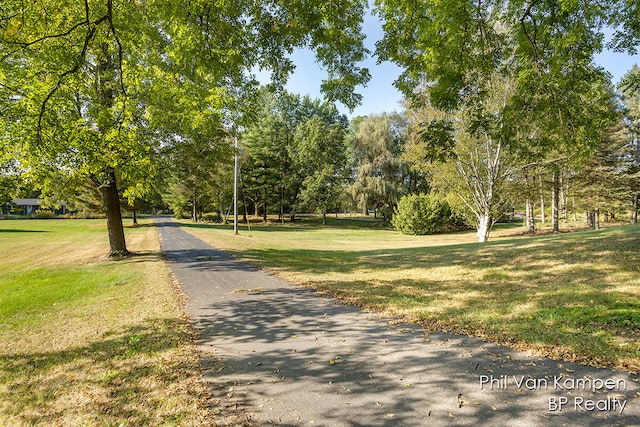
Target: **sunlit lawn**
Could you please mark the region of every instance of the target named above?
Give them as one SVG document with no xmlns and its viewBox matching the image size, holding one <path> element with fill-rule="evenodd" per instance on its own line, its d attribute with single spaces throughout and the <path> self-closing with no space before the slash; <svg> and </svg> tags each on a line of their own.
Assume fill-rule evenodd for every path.
<svg viewBox="0 0 640 427">
<path fill-rule="evenodd" d="M 480 336 L 521 349 L 590 365 L 618 367 L 632 371 L 640 371 L 640 227 L 623 226 L 601 230 L 522 238 L 522 227 L 513 224 L 499 227 L 488 244 L 476 244 L 473 232 L 431 236 L 405 236 L 365 221 L 334 219 L 328 226 L 294 224 L 242 227 L 238 236 L 234 236 L 228 226 L 211 226 L 181 222 L 187 230 L 220 248 L 275 272 L 294 283 L 314 287 L 348 301 L 374 310 L 401 315 L 424 324 L 431 330 L 445 330 Z"/>
<path fill-rule="evenodd" d="M 105 259 L 109 249 L 104 220 L 2 220 L 0 224 L 0 426 L 38 425 L 117 425 L 135 426 L 158 425 L 204 425 L 208 416 L 204 386 L 200 381 L 199 360 L 192 344 L 191 330 L 181 313 L 180 302 L 166 266 L 160 257 L 155 227 L 147 226 L 126 229 L 128 245 L 137 255 L 121 261 Z"/>
</svg>

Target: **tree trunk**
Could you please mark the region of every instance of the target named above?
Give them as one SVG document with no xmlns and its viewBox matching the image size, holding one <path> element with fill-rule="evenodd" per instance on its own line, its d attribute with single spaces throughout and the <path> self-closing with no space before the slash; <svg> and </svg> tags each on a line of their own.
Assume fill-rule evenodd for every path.
<svg viewBox="0 0 640 427">
<path fill-rule="evenodd" d="M 527 198 L 526 201 L 526 226 L 527 232 L 532 233 L 536 232 L 535 231 L 535 221 L 533 201 L 529 198 Z"/>
<path fill-rule="evenodd" d="M 559 179 L 559 211 L 560 219 L 565 223 L 569 222 L 568 221 L 567 200 L 566 196 L 567 192 L 565 189 L 566 184 L 564 174 L 560 170 Z"/>
<path fill-rule="evenodd" d="M 137 217 L 137 213 L 136 211 L 135 204 L 132 209 L 132 221 L 133 225 L 138 225 Z"/>
<path fill-rule="evenodd" d="M 120 206 L 120 202 L 114 170 L 110 169 L 106 172 L 106 182 L 102 184 L 99 188 L 103 203 L 103 206 L 106 217 L 110 247 L 110 257 L 128 255 L 125 238 Z"/>
<path fill-rule="evenodd" d="M 638 213 L 640 200 L 640 194 L 635 194 L 634 198 L 633 199 L 633 207 L 631 215 L 631 224 L 636 225 L 638 220 Z"/>
<path fill-rule="evenodd" d="M 279 212 L 281 223 L 284 224 L 285 222 L 284 208 L 285 198 L 285 190 L 284 185 L 281 185 L 280 198 L 280 207 Z M 282 180 L 284 180 L 284 176 L 283 175 Z"/>
<path fill-rule="evenodd" d="M 243 207 L 243 222 L 245 223 L 249 222 L 247 220 L 247 206 L 245 196 L 243 182 L 241 178 L 240 182 L 242 203 Z"/>
<path fill-rule="evenodd" d="M 122 256 L 128 254 L 126 246 L 121 210 L 120 201 L 116 179 L 115 170 L 110 167 L 105 167 L 103 179 L 95 179 L 94 182 L 98 183 L 98 187 L 101 195 L 107 223 L 111 257 Z M 108 44 L 102 43 L 100 46 L 101 51 L 98 55 L 98 63 L 96 69 L 96 81 L 98 97 L 97 102 L 102 111 L 110 111 L 114 104 L 114 92 L 109 83 L 113 79 L 112 74 L 116 67 L 110 54 Z M 101 136 L 105 134 L 106 130 L 102 125 L 98 125 Z"/>
<path fill-rule="evenodd" d="M 326 212 L 323 212 L 323 225 L 327 225 L 327 216 Z"/>
<path fill-rule="evenodd" d="M 541 217 L 541 223 L 545 225 L 545 207 L 544 192 L 543 179 L 541 174 L 539 178 L 540 182 L 540 197 Z"/>
<path fill-rule="evenodd" d="M 197 210 L 196 195 L 194 194 L 192 201 L 192 220 L 193 222 L 197 222 Z"/>
<path fill-rule="evenodd" d="M 559 198 L 560 188 L 559 171 L 557 167 L 554 167 L 553 174 L 552 197 L 552 229 L 553 233 L 559 233 Z"/>
<path fill-rule="evenodd" d="M 268 217 L 267 216 L 267 204 L 266 199 L 263 205 L 263 221 L 266 222 L 267 222 Z"/>
<path fill-rule="evenodd" d="M 598 230 L 599 228 L 600 230 L 600 212 L 599 208 L 596 208 L 594 212 L 594 229 Z"/>
<path fill-rule="evenodd" d="M 525 181 L 526 194 L 525 207 L 525 226 L 528 233 L 535 233 L 535 222 L 534 207 L 533 202 L 531 198 L 531 176 L 526 173 L 524 177 Z"/>
<path fill-rule="evenodd" d="M 478 242 L 483 243 L 487 241 L 489 236 L 491 218 L 489 213 L 485 213 L 477 218 L 478 223 L 477 224 L 477 236 Z"/>
</svg>

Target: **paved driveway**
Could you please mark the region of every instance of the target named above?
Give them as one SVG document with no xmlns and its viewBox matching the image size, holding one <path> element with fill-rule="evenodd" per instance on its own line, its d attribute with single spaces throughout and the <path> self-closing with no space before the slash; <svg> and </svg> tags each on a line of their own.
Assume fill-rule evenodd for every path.
<svg viewBox="0 0 640 427">
<path fill-rule="evenodd" d="M 187 311 L 200 334 L 199 344 L 205 377 L 210 383 L 218 425 L 343 426 L 567 426 L 640 425 L 640 397 L 638 376 L 614 370 L 599 369 L 534 357 L 475 338 L 444 333 L 427 334 L 419 327 L 343 305 L 311 290 L 290 285 L 266 272 L 237 261 L 184 231 L 169 219 L 158 219 L 162 250 L 189 301 Z"/>
</svg>

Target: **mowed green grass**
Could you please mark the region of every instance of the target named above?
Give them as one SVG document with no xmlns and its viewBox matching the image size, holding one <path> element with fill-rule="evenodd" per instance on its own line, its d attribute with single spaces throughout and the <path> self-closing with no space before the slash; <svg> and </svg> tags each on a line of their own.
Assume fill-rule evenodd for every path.
<svg viewBox="0 0 640 427">
<path fill-rule="evenodd" d="M 136 255 L 119 261 L 106 258 L 109 248 L 104 220 L 0 220 L 0 425 L 112 425 L 135 426 L 158 425 L 202 425 L 207 423 L 206 390 L 200 380 L 199 360 L 192 343 L 192 331 L 182 315 L 181 302 L 166 266 L 160 257 L 155 227 L 144 225 L 126 230 L 128 246 Z"/>
<path fill-rule="evenodd" d="M 613 366 L 635 372 L 640 371 L 640 227 L 624 226 L 595 231 L 587 231 L 523 238 L 521 226 L 501 226 L 493 234 L 493 240 L 486 244 L 474 243 L 474 232 L 429 236 L 405 236 L 365 221 L 333 219 L 328 226 L 295 224 L 242 227 L 238 236 L 233 236 L 228 227 L 181 223 L 188 231 L 237 256 L 275 272 L 293 283 L 313 287 L 368 309 L 401 316 L 423 324 L 430 330 L 443 330 L 485 337 L 497 342 L 551 357 L 596 366 Z"/>
</svg>

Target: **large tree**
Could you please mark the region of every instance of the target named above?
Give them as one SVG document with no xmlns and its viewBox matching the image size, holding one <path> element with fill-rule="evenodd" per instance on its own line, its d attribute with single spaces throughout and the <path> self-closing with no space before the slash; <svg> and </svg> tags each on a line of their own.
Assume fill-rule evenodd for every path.
<svg viewBox="0 0 640 427">
<path fill-rule="evenodd" d="M 343 185 L 345 178 L 346 155 L 345 130 L 339 123 L 328 124 L 320 117 L 316 115 L 310 119 L 298 126 L 295 145 L 297 150 L 296 157 L 298 166 L 306 172 L 306 176 L 302 183 L 299 205 L 303 208 L 310 208 L 323 215 L 323 224 L 327 224 L 326 215 L 331 210 L 337 210 L 340 206 L 340 195 L 343 190 Z"/>
<path fill-rule="evenodd" d="M 519 89 L 534 87 L 559 90 L 571 81 L 578 84 L 593 77 L 592 56 L 604 48 L 604 30 L 608 26 L 614 29 L 613 36 L 607 47 L 635 53 L 640 40 L 640 26 L 637 19 L 640 9 L 638 3 L 625 0 L 574 1 L 570 0 L 454 0 L 445 2 L 434 0 L 416 1 L 406 0 L 376 0 L 376 13 L 383 19 L 384 37 L 377 45 L 377 52 L 381 60 L 390 60 L 402 67 L 403 71 L 396 84 L 408 97 L 419 98 L 424 92 L 414 90 L 427 85 L 431 89 L 428 93 L 434 105 L 440 108 L 448 108 L 483 95 L 478 87 L 490 77 L 510 68 L 518 78 Z M 537 91 L 540 97 L 558 95 L 557 91 L 545 92 Z"/>
<path fill-rule="evenodd" d="M 488 116 L 484 108 L 495 79 L 514 79 L 514 89 L 505 101 L 500 127 L 509 149 L 536 166 L 547 165 L 553 178 L 554 195 L 558 194 L 559 172 L 555 158 L 586 158 L 600 141 L 611 120 L 608 100 L 593 110 L 594 99 L 603 99 L 607 80 L 605 72 L 593 64 L 593 55 L 604 48 L 603 28 L 608 24 L 616 28 L 611 47 L 633 51 L 640 33 L 636 18 L 639 7 L 624 0 L 605 0 L 589 2 L 545 0 L 491 0 L 487 1 L 457 0 L 443 3 L 439 1 L 378 0 L 376 11 L 384 20 L 385 37 L 376 46 L 381 59 L 393 61 L 404 69 L 396 84 L 415 106 L 430 105 L 446 112 L 467 110 L 471 128 L 482 129 Z M 436 122 L 424 124 L 434 130 L 433 153 L 445 155 L 456 146 L 449 139 L 437 137 L 445 124 Z"/>
<path fill-rule="evenodd" d="M 429 173 L 433 186 L 436 190 L 445 194 L 453 193 L 460 199 L 472 217 L 470 221 L 476 223 L 478 242 L 487 242 L 492 227 L 504 214 L 510 200 L 510 194 L 518 164 L 518 156 L 509 150 L 511 134 L 503 126 L 506 102 L 513 89 L 512 80 L 495 78 L 483 102 L 471 108 L 459 107 L 455 112 L 447 112 L 432 106 L 429 101 L 424 105 L 410 109 L 408 113 L 414 130 L 405 150 L 405 157 L 412 159 L 412 167 Z M 437 151 L 435 147 L 448 146 L 445 151 Z"/>
<path fill-rule="evenodd" d="M 304 180 L 314 173 L 309 162 L 301 153 L 296 136 L 300 127 L 310 120 L 317 119 L 327 126 L 336 125 L 342 129 L 346 128 L 347 118 L 339 113 L 334 103 L 322 101 L 288 93 L 275 93 L 263 87 L 260 96 L 261 107 L 255 117 L 242 136 L 241 142 L 243 147 L 242 178 L 245 196 L 253 202 L 256 216 L 260 207 L 265 220 L 269 211 L 277 212 L 283 222 L 285 213 L 289 211 L 294 219 L 296 207 L 301 206 L 299 202 Z M 336 157 L 336 162 L 342 161 Z"/>
<path fill-rule="evenodd" d="M 398 113 L 384 114 L 361 117 L 354 120 L 349 146 L 349 155 L 352 171 L 352 182 L 349 191 L 356 204 L 368 215 L 371 208 L 377 213 L 378 208 L 390 215 L 393 211 L 401 196 L 409 192 L 412 174 L 409 169 L 409 164 L 401 156 L 405 141 L 406 119 Z"/>
<path fill-rule="evenodd" d="M 295 66 L 288 57 L 294 47 L 311 47 L 329 74 L 322 87 L 329 97 L 354 107 L 361 99 L 352 89 L 368 80 L 368 72 L 354 65 L 366 55 L 360 26 L 366 1 L 350 1 L 315 3 L 275 0 L 258 3 L 246 0 L 216 3 L 203 0 L 147 1 L 129 2 L 114 0 L 46 0 L 35 2 L 5 0 L 0 10 L 0 129 L 2 140 L 25 169 L 37 174 L 44 189 L 51 180 L 84 182 L 89 178 L 100 190 L 106 214 L 112 255 L 127 252 L 120 212 L 119 183 L 132 185 L 150 178 L 152 155 L 161 143 L 172 140 L 166 135 L 196 134 L 237 124 L 237 114 L 228 114 L 245 106 L 257 84 L 251 72 L 255 67 L 271 70 L 275 84 L 281 86 Z M 165 133 L 157 133 L 155 127 L 170 127 Z"/>
<path fill-rule="evenodd" d="M 638 212 L 640 208 L 640 68 L 636 65 L 625 75 L 620 84 L 620 89 L 622 96 L 622 101 L 625 108 L 624 129 L 622 137 L 626 142 L 622 155 L 622 159 L 632 202 L 631 222 L 636 225 L 638 221 Z"/>
</svg>

